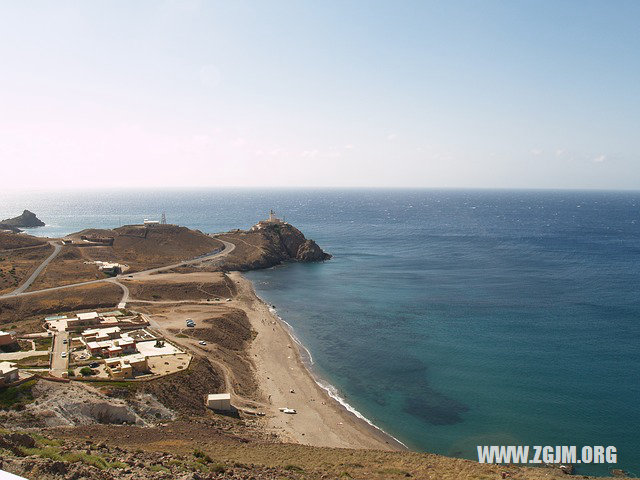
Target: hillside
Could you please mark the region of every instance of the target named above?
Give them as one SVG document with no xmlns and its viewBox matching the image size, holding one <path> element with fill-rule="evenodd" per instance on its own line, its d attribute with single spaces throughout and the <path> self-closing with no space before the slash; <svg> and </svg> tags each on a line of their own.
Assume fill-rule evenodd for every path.
<svg viewBox="0 0 640 480">
<path fill-rule="evenodd" d="M 47 242 L 37 237 L 24 234 L 17 234 L 0 231 L 0 251 L 21 248 L 45 245 Z"/>
<path fill-rule="evenodd" d="M 66 236 L 61 252 L 46 268 L 31 286 L 30 291 L 51 287 L 104 278 L 105 274 L 100 271 L 94 261 L 113 262 L 126 265 L 122 270 L 129 273 L 172 264 L 214 252 L 223 247 L 222 242 L 198 231 L 175 225 L 152 225 L 146 226 L 134 225 L 121 227 L 114 229 L 88 229 Z"/>
<path fill-rule="evenodd" d="M 83 250 L 87 257 L 97 260 L 109 260 L 127 264 L 130 268 L 130 272 L 166 265 L 210 253 L 222 247 L 221 242 L 199 231 L 176 225 L 154 225 L 144 226 L 135 225 L 121 227 L 111 230 L 105 230 L 89 229 L 70 236 L 76 239 L 84 235 L 89 241 L 96 239 L 107 238 L 113 238 L 113 246 L 85 247 Z M 80 240 L 80 245 L 87 242 Z"/>
<path fill-rule="evenodd" d="M 218 235 L 216 237 L 232 243 L 237 247 L 219 265 L 220 269 L 244 271 L 271 267 L 287 261 L 311 262 L 328 260 L 332 256 L 325 252 L 312 240 L 305 237 L 300 230 L 287 223 L 272 224 L 259 229 L 244 231 L 238 230 Z"/>
<path fill-rule="evenodd" d="M 15 249 L 0 251 L 0 294 L 10 293 L 21 285 L 31 274 L 54 250 L 52 246 L 47 243 L 44 243 L 33 246 L 23 247 L 19 247 Z"/>
</svg>

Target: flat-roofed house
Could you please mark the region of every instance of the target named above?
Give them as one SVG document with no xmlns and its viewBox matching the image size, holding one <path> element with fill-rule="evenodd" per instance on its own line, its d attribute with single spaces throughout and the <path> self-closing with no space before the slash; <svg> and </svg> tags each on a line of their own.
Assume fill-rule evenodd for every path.
<svg viewBox="0 0 640 480">
<path fill-rule="evenodd" d="M 143 373 L 149 370 L 147 357 L 141 354 L 134 354 L 127 357 L 124 361 L 129 363 L 132 367 L 133 371 L 136 373 Z"/>
<path fill-rule="evenodd" d="M 88 329 L 82 332 L 82 336 L 85 341 L 100 341 L 119 338 L 121 334 L 121 329 L 116 326 L 108 328 L 104 328 Z"/>
<path fill-rule="evenodd" d="M 124 354 L 131 354 L 136 352 L 136 345 L 134 340 L 127 337 L 123 337 L 113 342 L 115 343 L 115 344 L 121 348 L 122 348 Z"/>
<path fill-rule="evenodd" d="M 0 362 L 0 386 L 12 383 L 18 381 L 19 377 L 19 373 L 18 369 L 14 363 L 8 362 Z"/>
<path fill-rule="evenodd" d="M 144 373 L 148 372 L 148 365 L 147 358 L 143 355 L 139 354 L 135 354 L 122 358 L 112 358 L 105 360 L 107 370 L 111 377 L 116 379 L 129 378 L 133 378 L 135 373 Z"/>
<path fill-rule="evenodd" d="M 115 379 L 132 378 L 133 376 L 133 369 L 131 365 L 123 362 L 121 359 L 117 358 L 106 359 L 105 362 L 106 368 L 111 377 Z"/>
<path fill-rule="evenodd" d="M 67 319 L 67 330 L 70 330 L 84 327 L 94 325 L 98 325 L 100 322 L 100 318 L 98 312 L 86 312 L 77 314 L 77 318 Z"/>
<path fill-rule="evenodd" d="M 124 350 L 120 347 L 112 344 L 112 345 L 107 348 L 105 354 L 110 358 L 116 357 L 122 355 L 123 351 Z"/>
</svg>

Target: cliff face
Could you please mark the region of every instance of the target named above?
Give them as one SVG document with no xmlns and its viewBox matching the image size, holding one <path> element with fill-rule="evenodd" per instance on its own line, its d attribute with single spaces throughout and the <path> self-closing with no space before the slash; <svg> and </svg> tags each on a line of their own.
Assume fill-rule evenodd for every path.
<svg viewBox="0 0 640 480">
<path fill-rule="evenodd" d="M 28 210 L 24 210 L 22 214 L 16 217 L 7 219 L 0 221 L 0 225 L 1 224 L 13 227 L 22 228 L 31 228 L 36 227 L 45 226 L 45 223 L 38 219 L 36 215 Z"/>
<path fill-rule="evenodd" d="M 265 234 L 270 235 L 274 237 L 274 245 L 281 244 L 280 252 L 282 256 L 288 259 L 305 262 L 322 261 L 329 259 L 332 255 L 325 253 L 312 239 L 306 239 L 300 230 L 288 224 L 275 224 L 277 225 L 265 228 Z"/>
<path fill-rule="evenodd" d="M 271 267 L 286 261 L 313 262 L 331 259 L 331 255 L 325 252 L 312 239 L 307 239 L 301 231 L 291 225 L 284 223 L 263 226 L 260 230 L 242 231 L 236 231 L 221 235 L 220 238 L 233 243 L 236 247 L 232 254 L 228 255 L 220 266 L 222 269 L 243 271 Z"/>
</svg>

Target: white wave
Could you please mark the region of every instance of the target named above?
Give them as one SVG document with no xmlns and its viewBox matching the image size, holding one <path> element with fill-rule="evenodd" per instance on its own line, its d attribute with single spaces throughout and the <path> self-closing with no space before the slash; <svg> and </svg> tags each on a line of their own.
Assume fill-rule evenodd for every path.
<svg viewBox="0 0 640 480">
<path fill-rule="evenodd" d="M 304 361 L 303 363 L 307 369 L 315 383 L 344 408 L 355 416 L 394 440 L 403 446 L 408 449 L 407 445 L 395 437 L 376 425 L 343 398 L 336 387 L 323 379 L 319 378 L 316 373 L 312 370 L 313 360 L 311 353 L 295 334 L 294 328 L 277 313 L 277 309 L 270 305 L 256 294 L 259 299 L 268 306 L 269 311 L 280 321 L 285 325 L 290 335 L 301 351 L 303 358 L 307 357 L 309 361 L 308 366 Z"/>
</svg>

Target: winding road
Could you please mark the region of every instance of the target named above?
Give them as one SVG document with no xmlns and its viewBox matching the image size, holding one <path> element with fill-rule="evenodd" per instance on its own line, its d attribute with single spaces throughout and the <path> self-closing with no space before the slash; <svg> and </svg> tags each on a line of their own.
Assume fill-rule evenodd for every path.
<svg viewBox="0 0 640 480">
<path fill-rule="evenodd" d="M 56 249 L 53 254 L 49 257 L 40 265 L 23 285 L 14 291 L 8 294 L 0 295 L 0 299 L 15 297 L 26 296 L 44 292 L 49 292 L 86 285 L 104 282 L 110 282 L 120 286 L 123 290 L 123 297 L 120 303 L 128 301 L 129 293 L 127 287 L 120 283 L 118 279 L 129 278 L 156 273 L 176 268 L 204 263 L 218 258 L 222 258 L 232 252 L 235 248 L 234 244 L 220 239 L 224 246 L 223 249 L 214 253 L 196 258 L 165 266 L 128 274 L 123 274 L 113 277 L 96 280 L 82 282 L 26 292 L 26 290 L 54 257 L 59 253 L 61 246 L 52 242 L 50 242 Z"/>
<path fill-rule="evenodd" d="M 53 242 L 49 242 L 54 248 L 54 252 L 39 265 L 36 269 L 23 284 L 13 291 L 0 297 L 0 298 L 4 298 L 13 296 L 17 296 L 26 291 L 31 285 L 39 275 L 54 258 L 58 255 L 62 248 L 61 245 L 52 241 Z"/>
</svg>

